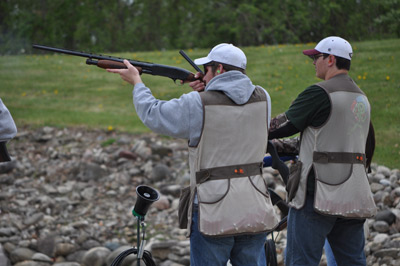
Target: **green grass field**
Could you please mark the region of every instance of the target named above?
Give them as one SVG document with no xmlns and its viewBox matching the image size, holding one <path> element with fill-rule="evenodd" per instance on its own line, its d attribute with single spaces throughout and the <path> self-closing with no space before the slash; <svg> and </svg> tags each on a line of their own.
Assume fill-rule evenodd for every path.
<svg viewBox="0 0 400 266">
<path fill-rule="evenodd" d="M 85 65 L 85 58 L 62 55 L 44 54 L 40 55 L 0 56 L 0 96 L 11 112 L 18 126 L 53 126 L 57 127 L 82 126 L 135 133 L 149 132 L 136 115 L 132 101 L 132 86 L 122 81 L 119 76 L 93 66 Z M 400 168 L 400 62 L 400 38 L 391 40 L 356 42 L 352 43 L 354 52 L 350 74 L 369 98 L 372 108 L 372 119 L 376 131 L 377 145 L 374 162 L 393 168 Z M 272 100 L 272 114 L 276 115 L 285 111 L 298 94 L 309 85 L 319 81 L 315 76 L 314 67 L 310 59 L 302 54 L 302 50 L 313 48 L 315 43 L 305 44 L 250 47 L 242 47 L 248 58 L 247 73 L 254 83 L 262 86 L 270 93 Z M 143 80 L 152 90 L 156 97 L 165 100 L 178 97 L 182 94 L 190 91 L 190 86 L 177 84 L 169 79 L 144 74 Z M 181 67 L 193 71 L 192 67 L 175 51 L 131 53 L 120 53 L 115 56 Z M 187 50 L 186 52 L 192 59 L 207 55 L 208 50 Z M 102 51 L 86 51 L 100 54 Z"/>
</svg>

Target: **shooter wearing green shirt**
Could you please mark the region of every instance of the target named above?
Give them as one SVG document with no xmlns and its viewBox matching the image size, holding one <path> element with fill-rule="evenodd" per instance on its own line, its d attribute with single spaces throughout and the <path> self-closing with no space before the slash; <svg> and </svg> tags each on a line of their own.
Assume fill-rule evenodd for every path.
<svg viewBox="0 0 400 266">
<path fill-rule="evenodd" d="M 348 74 L 353 53 L 350 43 L 340 37 L 332 36 L 321 40 L 314 49 L 302 51 L 313 59 L 317 77 L 324 80 L 305 89 L 295 100 L 286 112 L 272 119 L 269 138 L 285 138 L 301 132 L 299 155 L 296 172 L 291 173 L 288 183 L 288 200 L 290 207 L 288 222 L 287 246 L 285 259 L 286 265 L 319 265 L 325 240 L 328 239 L 338 265 L 366 265 L 364 250 L 365 241 L 363 227 L 366 218 L 372 217 L 377 211 L 368 182 L 366 171 L 371 162 L 374 148 L 374 139 L 373 128 L 370 122 L 370 107 L 367 97 L 358 87 Z"/>
</svg>

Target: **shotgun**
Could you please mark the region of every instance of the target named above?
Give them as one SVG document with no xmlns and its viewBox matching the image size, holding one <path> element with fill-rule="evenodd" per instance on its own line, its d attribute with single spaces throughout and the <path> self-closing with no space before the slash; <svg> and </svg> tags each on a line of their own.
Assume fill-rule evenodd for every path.
<svg viewBox="0 0 400 266">
<path fill-rule="evenodd" d="M 196 70 L 204 76 L 204 74 L 202 70 L 194 63 L 186 53 L 182 50 L 179 51 L 179 52 L 190 65 Z"/>
<path fill-rule="evenodd" d="M 133 66 L 137 68 L 140 74 L 142 73 L 171 78 L 173 81 L 180 80 L 184 82 L 190 82 L 196 80 L 193 73 L 187 70 L 181 68 L 170 66 L 158 64 L 127 59 Z M 91 65 L 95 65 L 101 68 L 106 69 L 122 69 L 126 67 L 123 61 L 125 59 L 106 55 L 101 55 L 89 53 L 75 51 L 40 45 L 34 43 L 33 48 L 38 49 L 49 51 L 57 53 L 61 53 L 69 55 L 78 56 L 87 58 L 86 64 Z"/>
</svg>

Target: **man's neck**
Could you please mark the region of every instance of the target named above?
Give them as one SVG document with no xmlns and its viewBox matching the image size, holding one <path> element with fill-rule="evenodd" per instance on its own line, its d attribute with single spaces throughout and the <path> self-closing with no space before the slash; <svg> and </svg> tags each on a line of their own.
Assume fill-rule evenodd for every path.
<svg viewBox="0 0 400 266">
<path fill-rule="evenodd" d="M 348 74 L 348 70 L 342 69 L 336 69 L 332 71 L 328 71 L 328 72 L 325 77 L 325 80 L 328 80 L 340 74 Z"/>
</svg>

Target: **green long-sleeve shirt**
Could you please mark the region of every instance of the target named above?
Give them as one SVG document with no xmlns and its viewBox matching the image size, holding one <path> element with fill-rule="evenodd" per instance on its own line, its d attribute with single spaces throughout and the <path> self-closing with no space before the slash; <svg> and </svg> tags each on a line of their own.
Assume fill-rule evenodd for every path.
<svg viewBox="0 0 400 266">
<path fill-rule="evenodd" d="M 331 108 L 330 100 L 328 94 L 320 87 L 316 85 L 312 85 L 307 88 L 302 92 L 298 96 L 286 112 L 285 112 L 287 117 L 294 126 L 301 132 L 305 130 L 308 126 L 317 127 L 322 126 L 327 120 L 329 116 Z M 307 193 L 313 194 L 315 189 L 315 175 L 313 169 L 308 176 L 307 185 Z"/>
</svg>

